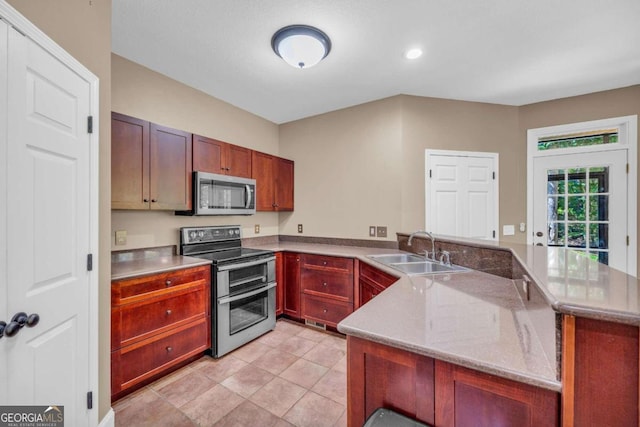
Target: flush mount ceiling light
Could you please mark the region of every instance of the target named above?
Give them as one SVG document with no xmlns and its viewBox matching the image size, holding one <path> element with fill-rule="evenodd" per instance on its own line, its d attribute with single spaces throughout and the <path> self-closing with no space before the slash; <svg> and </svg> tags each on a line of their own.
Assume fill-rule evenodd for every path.
<svg viewBox="0 0 640 427">
<path fill-rule="evenodd" d="M 274 52 L 290 65 L 297 68 L 308 68 L 315 65 L 328 55 L 331 49 L 331 42 L 328 36 L 323 32 L 317 28 L 305 25 L 292 25 L 280 29 L 273 36 L 271 42 Z"/>
</svg>

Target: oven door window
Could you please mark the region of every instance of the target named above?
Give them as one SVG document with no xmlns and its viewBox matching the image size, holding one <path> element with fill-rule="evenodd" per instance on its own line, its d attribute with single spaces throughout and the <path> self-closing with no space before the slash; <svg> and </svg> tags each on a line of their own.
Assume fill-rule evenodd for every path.
<svg viewBox="0 0 640 427">
<path fill-rule="evenodd" d="M 250 327 L 268 318 L 268 290 L 265 290 L 264 292 L 245 298 L 230 302 L 229 319 L 230 330 L 229 334 L 232 335 Z"/>
<path fill-rule="evenodd" d="M 247 292 L 265 285 L 268 280 L 267 264 L 266 263 L 229 271 L 229 296 L 235 296 Z"/>
</svg>

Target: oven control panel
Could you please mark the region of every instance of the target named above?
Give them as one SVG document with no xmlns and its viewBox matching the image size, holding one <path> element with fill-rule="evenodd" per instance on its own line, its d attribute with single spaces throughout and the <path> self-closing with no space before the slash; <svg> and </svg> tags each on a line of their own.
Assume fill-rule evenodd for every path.
<svg viewBox="0 0 640 427">
<path fill-rule="evenodd" d="M 228 240 L 240 240 L 241 236 L 241 226 L 211 226 L 209 227 L 185 227 L 181 228 L 181 236 L 182 244 L 190 244 L 197 243 L 214 242 Z"/>
</svg>

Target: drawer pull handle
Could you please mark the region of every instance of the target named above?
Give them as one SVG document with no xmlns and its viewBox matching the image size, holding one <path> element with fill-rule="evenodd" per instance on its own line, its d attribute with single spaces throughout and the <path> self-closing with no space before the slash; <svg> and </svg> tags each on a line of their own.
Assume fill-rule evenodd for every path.
<svg viewBox="0 0 640 427">
<path fill-rule="evenodd" d="M 165 285 L 168 287 L 172 285 L 172 281 L 170 280 L 166 280 Z"/>
<path fill-rule="evenodd" d="M 166 310 L 166 315 L 168 316 L 172 314 L 172 310 L 171 309 L 167 309 L 169 310 Z"/>
<path fill-rule="evenodd" d="M 171 346 L 167 346 L 166 349 L 167 353 L 169 353 L 173 351 L 173 348 Z"/>
</svg>

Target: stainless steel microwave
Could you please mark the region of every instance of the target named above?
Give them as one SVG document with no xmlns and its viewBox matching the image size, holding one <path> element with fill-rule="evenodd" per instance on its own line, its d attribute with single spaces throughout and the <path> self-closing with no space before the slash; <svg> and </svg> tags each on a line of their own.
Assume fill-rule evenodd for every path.
<svg viewBox="0 0 640 427">
<path fill-rule="evenodd" d="M 250 215 L 255 214 L 256 210 L 255 205 L 255 195 L 256 181 L 253 179 L 216 174 L 197 171 L 193 173 L 193 187 L 192 191 L 193 199 L 192 211 L 175 212 L 179 215 Z"/>
</svg>

